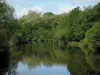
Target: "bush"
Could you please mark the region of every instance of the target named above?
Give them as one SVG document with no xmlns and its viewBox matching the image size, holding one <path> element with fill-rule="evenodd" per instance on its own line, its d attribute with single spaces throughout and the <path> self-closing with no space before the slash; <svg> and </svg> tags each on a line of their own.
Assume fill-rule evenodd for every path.
<svg viewBox="0 0 100 75">
<path fill-rule="evenodd" d="M 88 30 L 86 34 L 86 38 L 84 40 L 84 45 L 88 45 L 88 49 L 91 51 L 95 52 L 100 53 L 100 22 L 96 22 L 91 29 Z"/>
</svg>

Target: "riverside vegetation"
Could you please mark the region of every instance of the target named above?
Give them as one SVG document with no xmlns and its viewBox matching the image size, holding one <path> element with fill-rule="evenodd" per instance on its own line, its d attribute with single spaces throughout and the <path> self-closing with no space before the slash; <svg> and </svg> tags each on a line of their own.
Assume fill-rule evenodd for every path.
<svg viewBox="0 0 100 75">
<path fill-rule="evenodd" d="M 93 73 L 93 75 L 99 75 L 100 71 L 100 3 L 98 3 L 94 6 L 91 6 L 85 7 L 82 9 L 79 7 L 77 7 L 73 9 L 69 12 L 68 13 L 56 14 L 51 13 L 53 12 L 48 12 L 42 15 L 42 14 L 35 11 L 30 10 L 27 15 L 22 16 L 22 17 L 17 19 L 15 16 L 13 7 L 12 7 L 2 0 L 1 2 L 0 0 L 0 55 L 5 54 L 4 57 L 10 53 L 11 54 L 11 58 L 16 58 L 20 55 L 22 55 L 21 53 L 28 52 L 33 52 L 34 58 L 30 55 L 28 59 L 28 54 L 24 55 L 25 56 L 25 60 L 30 64 L 33 64 L 31 63 L 32 59 L 31 58 L 37 61 L 36 57 L 44 62 L 54 62 L 56 63 L 59 59 L 59 64 L 60 62 L 62 63 L 66 61 L 67 62 L 67 66 L 72 75 L 91 75 L 89 74 Z M 52 45 L 53 48 L 57 47 L 58 48 L 60 48 L 58 50 L 54 49 L 49 49 L 51 50 L 45 49 L 36 49 L 32 47 L 30 47 L 34 49 L 29 49 L 32 51 L 24 50 L 20 51 L 17 49 L 12 49 L 12 47 L 24 45 L 28 44 L 35 45 L 33 44 L 37 43 L 40 45 L 45 44 L 45 46 L 48 44 Z M 72 61 L 74 66 L 79 68 L 82 63 L 84 63 L 84 65 L 82 65 L 83 70 L 79 69 L 72 68 Z M 1 61 L 0 60 L 0 64 L 3 64 Z M 58 57 L 58 59 L 56 62 L 56 58 Z M 72 70 L 74 69 L 78 71 L 76 71 Z M 9 60 L 6 60 L 5 59 L 3 60 L 7 61 Z M 52 57 L 52 60 L 48 60 L 51 59 Z M 78 72 L 79 70 L 80 72 L 80 73 Z M 77 63 L 79 62 L 80 64 Z M 56 52 L 56 56 L 55 54 Z M 63 60 L 62 58 L 63 56 Z"/>
</svg>

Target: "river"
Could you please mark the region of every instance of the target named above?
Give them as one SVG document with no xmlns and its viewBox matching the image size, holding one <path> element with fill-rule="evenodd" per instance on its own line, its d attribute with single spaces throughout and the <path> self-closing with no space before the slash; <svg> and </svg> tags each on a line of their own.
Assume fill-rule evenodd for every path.
<svg viewBox="0 0 100 75">
<path fill-rule="evenodd" d="M 46 45 L 42 44 L 36 44 L 32 45 L 26 45 L 12 46 L 10 50 L 10 53 L 5 52 L 0 54 L 0 75 L 99 75 L 99 73 L 95 71 L 87 64 L 85 56 L 83 52 L 80 51 L 82 50 L 77 49 L 75 50 L 63 48 L 53 47 L 55 46 L 44 44 Z"/>
</svg>

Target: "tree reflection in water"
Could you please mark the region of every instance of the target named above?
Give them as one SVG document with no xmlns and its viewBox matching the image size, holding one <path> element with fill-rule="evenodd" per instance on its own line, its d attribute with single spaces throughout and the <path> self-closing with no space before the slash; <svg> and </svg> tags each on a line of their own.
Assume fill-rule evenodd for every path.
<svg viewBox="0 0 100 75">
<path fill-rule="evenodd" d="M 77 49 L 69 49 L 63 48 L 63 50 L 57 47 L 55 47 L 51 45 L 46 45 L 40 44 L 42 45 L 34 44 L 35 45 L 30 45 L 16 46 L 11 48 L 11 57 L 9 62 L 7 54 L 4 54 L 7 56 L 3 56 L 5 60 L 6 61 L 2 60 L 2 63 L 0 61 L 0 64 L 3 64 L 5 62 L 7 63 L 5 64 L 10 64 L 9 67 L 9 69 L 4 69 L 6 70 L 1 72 L 0 70 L 0 74 L 1 73 L 0 75 L 6 75 L 5 74 L 8 75 L 18 75 L 17 71 L 16 71 L 18 67 L 18 63 L 21 62 L 28 65 L 29 68 L 33 68 L 34 66 L 34 68 L 40 65 L 41 65 L 41 63 L 46 65 L 49 66 L 53 65 L 54 64 L 61 64 L 66 65 L 66 67 L 70 73 L 70 75 L 100 75 L 100 73 L 99 73 L 95 71 L 88 65 L 84 54 L 81 50 Z M 2 69 L 1 66 L 0 68 Z M 0 57 L 1 59 L 1 55 Z M 7 72 L 8 72 L 7 74 L 6 72 Z"/>
<path fill-rule="evenodd" d="M 9 54 L 8 50 L 6 50 L 0 49 L 0 75 L 6 75 L 4 74 L 8 71 L 9 63 Z"/>
</svg>

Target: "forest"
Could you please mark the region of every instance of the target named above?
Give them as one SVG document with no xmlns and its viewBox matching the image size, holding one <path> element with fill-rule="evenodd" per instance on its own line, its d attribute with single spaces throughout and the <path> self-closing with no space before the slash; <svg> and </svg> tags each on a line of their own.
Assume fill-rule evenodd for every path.
<svg viewBox="0 0 100 75">
<path fill-rule="evenodd" d="M 51 12 L 47 12 L 43 14 L 35 11 L 30 10 L 27 15 L 22 16 L 21 18 L 17 18 L 14 13 L 15 11 L 13 7 L 7 4 L 8 3 L 4 1 L 0 1 L 0 53 L 7 52 L 5 51 L 10 51 L 10 53 L 13 53 L 13 51 L 8 49 L 12 47 L 12 46 L 26 44 L 32 44 L 36 43 L 41 44 L 51 44 L 60 48 L 65 48 L 66 46 L 70 52 L 72 51 L 71 49 L 75 50 L 74 53 L 78 50 L 82 51 L 85 56 L 87 62 L 92 68 L 98 72 L 100 72 L 100 66 L 97 65 L 100 65 L 100 3 L 98 3 L 94 6 L 90 6 L 82 8 L 82 9 L 79 7 L 77 7 L 71 10 L 70 12 L 66 13 L 59 14 L 55 14 Z M 37 51 L 33 51 L 33 52 L 38 53 L 43 53 L 42 51 L 38 50 Z M 44 55 L 46 55 L 47 52 L 44 51 Z M 66 50 L 64 49 L 62 50 L 66 52 Z"/>
</svg>

